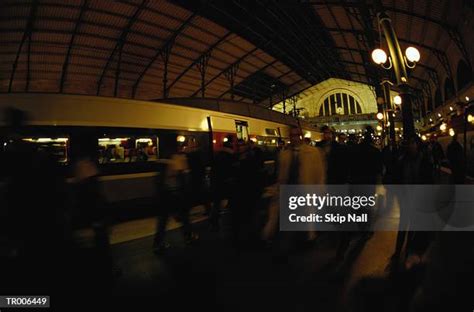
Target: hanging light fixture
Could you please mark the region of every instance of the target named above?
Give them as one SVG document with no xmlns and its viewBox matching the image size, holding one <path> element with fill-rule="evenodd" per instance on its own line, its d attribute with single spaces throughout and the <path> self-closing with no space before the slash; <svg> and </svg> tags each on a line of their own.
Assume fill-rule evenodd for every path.
<svg viewBox="0 0 474 312">
<path fill-rule="evenodd" d="M 401 105 L 402 103 L 402 99 L 400 95 L 396 95 L 393 100 L 395 101 L 393 102 L 397 105 Z"/>
</svg>

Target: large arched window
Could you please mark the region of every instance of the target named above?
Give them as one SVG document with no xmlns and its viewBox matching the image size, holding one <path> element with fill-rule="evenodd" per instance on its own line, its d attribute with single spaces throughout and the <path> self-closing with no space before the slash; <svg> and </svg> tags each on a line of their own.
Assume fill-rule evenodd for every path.
<svg viewBox="0 0 474 312">
<path fill-rule="evenodd" d="M 343 115 L 357 114 L 361 114 L 362 112 L 361 106 L 359 102 L 351 95 L 346 93 L 336 93 L 330 95 L 325 99 L 320 107 L 319 112 L 319 116 L 329 116 L 338 114 Z"/>
<path fill-rule="evenodd" d="M 458 90 L 460 90 L 471 82 L 472 78 L 472 69 L 464 60 L 460 60 L 458 64 L 457 71 L 457 82 Z"/>
<path fill-rule="evenodd" d="M 447 101 L 451 99 L 455 94 L 454 85 L 452 79 L 448 78 L 446 78 L 444 87 L 445 91 L 445 101 Z"/>
</svg>

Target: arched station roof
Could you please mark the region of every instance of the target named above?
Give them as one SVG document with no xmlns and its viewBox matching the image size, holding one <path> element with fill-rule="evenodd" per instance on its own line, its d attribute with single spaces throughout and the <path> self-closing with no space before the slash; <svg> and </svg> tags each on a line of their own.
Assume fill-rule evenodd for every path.
<svg viewBox="0 0 474 312">
<path fill-rule="evenodd" d="M 104 0 L 2 0 L 0 4 L 0 92 L 46 92 L 97 95 L 144 99 L 200 97 L 231 99 L 267 106 L 278 103 L 284 95 L 304 94 L 306 89 L 330 78 L 337 78 L 370 84 L 377 84 L 384 71 L 370 61 L 370 51 L 380 45 L 381 38 L 377 29 L 376 12 L 382 7 L 391 18 L 402 47 L 415 45 L 421 52 L 421 62 L 410 74 L 412 85 L 426 93 L 441 87 L 447 76 L 457 87 L 456 66 L 461 60 L 471 68 L 473 45 L 468 36 L 472 27 L 473 6 L 471 1 L 455 0 L 385 0 L 269 1 L 259 0 L 253 1 L 235 0 L 224 1 Z"/>
</svg>

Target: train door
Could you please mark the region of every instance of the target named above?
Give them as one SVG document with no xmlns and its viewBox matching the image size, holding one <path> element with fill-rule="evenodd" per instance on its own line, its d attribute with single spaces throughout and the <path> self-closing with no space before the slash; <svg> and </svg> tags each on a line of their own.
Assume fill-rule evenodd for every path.
<svg viewBox="0 0 474 312">
<path fill-rule="evenodd" d="M 249 122 L 236 120 L 235 122 L 236 126 L 236 133 L 237 139 L 241 139 L 248 142 L 249 138 L 248 123 Z"/>
</svg>

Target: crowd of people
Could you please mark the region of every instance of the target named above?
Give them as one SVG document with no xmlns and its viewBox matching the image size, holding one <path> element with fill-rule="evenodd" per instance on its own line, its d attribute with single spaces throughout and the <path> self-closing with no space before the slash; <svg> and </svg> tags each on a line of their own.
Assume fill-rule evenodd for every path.
<svg viewBox="0 0 474 312">
<path fill-rule="evenodd" d="M 304 185 L 312 184 L 369 185 L 388 184 L 431 184 L 439 181 L 441 174 L 440 170 L 446 156 L 451 170 L 450 183 L 461 184 L 465 182 L 465 166 L 463 148 L 455 137 L 445 152 L 434 138 L 426 144 L 417 137 L 408 137 L 400 143 L 392 142 L 382 149 L 375 145 L 373 128 L 368 127 L 360 140 L 354 135 L 337 134 L 326 125 L 320 129 L 324 138 L 316 144 L 303 138 L 301 128 L 293 127 L 290 132 L 290 144 L 279 146 L 275 170 L 275 182 L 267 177 L 261 149 L 252 142 L 229 136 L 221 149 L 213 155 L 210 183 L 206 183 L 206 165 L 197 142 L 191 140 L 182 144 L 177 142 L 176 151 L 167 162 L 157 181 L 157 229 L 152 250 L 158 255 L 163 255 L 170 246 L 166 240 L 166 227 L 170 216 L 175 214 L 182 225 L 185 243 L 189 245 L 200 238 L 189 219 L 192 206 L 202 204 L 206 207 L 210 231 L 217 232 L 222 231 L 224 210 L 230 212 L 230 241 L 237 250 L 256 247 L 268 248 L 282 258 L 296 248 L 310 244 L 324 234 L 314 231 L 294 233 L 278 231 L 279 219 L 278 186 L 283 184 Z M 24 116 L 17 110 L 9 110 L 8 115 L 9 130 L 7 144 L 2 157 L 2 232 L 0 236 L 5 247 L 0 258 L 7 263 L 2 267 L 2 275 L 8 283 L 2 283 L 2 294 L 6 291 L 34 292 L 46 285 L 59 285 L 74 272 L 75 278 L 86 279 L 82 270 L 71 270 L 70 266 L 81 261 L 91 261 L 96 269 L 93 275 L 102 277 L 103 284 L 97 283 L 95 287 L 102 287 L 121 273 L 111 257 L 107 226 L 106 203 L 101 193 L 98 180 L 99 172 L 96 161 L 88 151 L 95 151 L 95 146 L 88 147 L 89 141 L 81 144 L 83 153 L 76 153 L 73 161 L 73 198 L 68 198 L 65 180 L 56 170 L 57 164 L 46 155 L 32 149 L 28 143 L 19 139 Z M 421 266 L 426 267 L 409 304 L 418 312 L 435 304 L 442 293 L 446 305 L 458 295 L 457 291 L 443 289 L 443 282 L 448 281 L 457 287 L 456 274 L 472 274 L 472 242 L 467 240 L 470 236 L 447 233 L 418 232 L 410 231 L 409 225 L 401 222 L 395 248 L 387 269 L 390 273 L 405 272 Z M 83 215 L 95 234 L 95 248 L 92 258 L 85 257 L 83 250 L 76 247 L 73 236 L 74 219 L 77 212 Z M 335 261 L 344 261 L 350 241 L 358 237 L 365 242 L 374 234 L 366 230 L 357 233 L 345 232 L 338 236 L 339 242 Z M 451 253 L 459 258 L 453 263 Z M 400 209 L 400 220 L 405 212 Z M 402 247 L 407 240 L 405 252 Z"/>
</svg>

